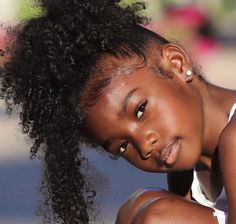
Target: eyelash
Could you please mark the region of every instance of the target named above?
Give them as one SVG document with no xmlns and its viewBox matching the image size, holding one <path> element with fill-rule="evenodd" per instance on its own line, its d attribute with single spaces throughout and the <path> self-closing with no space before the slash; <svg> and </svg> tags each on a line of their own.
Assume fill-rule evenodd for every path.
<svg viewBox="0 0 236 224">
<path fill-rule="evenodd" d="M 129 142 L 127 141 L 123 141 L 119 146 L 119 155 L 122 156 L 126 150 L 127 147 Z M 120 149 L 123 148 L 122 150 Z"/>
<path fill-rule="evenodd" d="M 140 120 L 142 117 L 146 109 L 147 101 L 144 102 L 140 105 L 138 107 L 135 111 L 135 117 Z M 139 112 L 141 112 L 141 114 L 139 117 Z"/>
<path fill-rule="evenodd" d="M 109 157 L 114 160 L 118 160 L 124 153 L 125 152 L 127 147 L 129 143 L 128 141 L 124 141 L 119 145 L 118 150 L 118 154 L 111 154 Z M 123 148 L 123 150 L 120 149 Z"/>
</svg>

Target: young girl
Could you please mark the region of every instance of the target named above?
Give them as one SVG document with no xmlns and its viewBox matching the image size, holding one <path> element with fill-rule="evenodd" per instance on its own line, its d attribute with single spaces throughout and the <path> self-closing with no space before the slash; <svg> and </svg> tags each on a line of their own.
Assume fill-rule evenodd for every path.
<svg viewBox="0 0 236 224">
<path fill-rule="evenodd" d="M 52 210 L 52 217 L 44 213 L 47 222 L 53 221 L 59 223 L 88 223 L 92 205 L 91 199 L 95 194 L 84 173 L 80 147 L 83 142 L 99 145 L 109 153 L 117 157 L 121 156 L 135 166 L 145 171 L 169 173 L 170 190 L 174 193 L 149 188 L 137 193 L 122 206 L 116 223 L 218 223 L 236 224 L 236 178 L 236 119 L 234 115 L 236 92 L 218 87 L 206 82 L 190 58 L 182 48 L 143 27 L 148 20 L 140 15 L 140 10 L 144 8 L 144 4 L 138 3 L 128 7 L 122 6 L 119 0 L 41 0 L 44 13 L 40 18 L 30 20 L 18 29 L 16 40 L 13 45 L 10 59 L 1 72 L 1 91 L 9 111 L 17 104 L 23 129 L 34 142 L 31 149 L 32 157 L 41 152 L 45 165 L 45 177 L 41 189 L 48 197 L 42 210 L 46 212 Z M 217 202 L 223 201 L 223 205 Z"/>
</svg>

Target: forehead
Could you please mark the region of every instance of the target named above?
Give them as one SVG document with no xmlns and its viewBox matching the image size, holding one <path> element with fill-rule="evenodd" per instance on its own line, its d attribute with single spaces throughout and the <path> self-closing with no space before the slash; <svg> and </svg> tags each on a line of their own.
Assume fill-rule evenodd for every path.
<svg viewBox="0 0 236 224">
<path fill-rule="evenodd" d="M 144 58 L 134 55 L 133 57 L 127 58 L 104 57 L 99 63 L 101 67 L 102 74 L 98 74 L 98 79 L 95 73 L 95 80 L 94 82 L 108 78 L 109 80 L 106 86 L 103 86 L 102 93 L 98 100 L 97 98 L 95 104 L 97 107 L 100 105 L 104 106 L 104 102 L 107 106 L 115 101 L 118 103 L 128 92 L 131 88 L 136 88 L 140 85 L 149 81 L 150 77 L 146 77 L 146 73 L 154 73 L 154 61 L 149 58 Z M 121 99 L 118 101 L 116 100 Z M 99 91 L 99 89 L 96 90 Z"/>
<path fill-rule="evenodd" d="M 118 57 L 108 54 L 104 54 L 97 62 L 91 74 L 89 79 L 87 80 L 82 92 L 80 95 L 80 101 L 83 106 L 84 110 L 86 110 L 97 102 L 103 96 L 105 91 L 108 92 L 110 84 L 116 82 L 117 78 L 122 77 L 128 75 L 132 73 L 137 69 L 145 66 L 146 62 L 141 56 L 135 55 L 128 57 L 129 58 Z"/>
<path fill-rule="evenodd" d="M 146 87 L 153 83 L 153 77 L 149 76 L 149 78 L 146 73 L 151 73 L 155 72 L 150 68 L 159 61 L 159 54 L 157 50 L 154 46 L 151 51 L 146 54 L 147 58 L 142 58 L 136 55 L 132 57 L 126 58 L 117 58 L 110 55 L 105 55 L 99 61 L 100 71 L 101 69 L 102 73 L 97 75 L 98 79 L 96 80 L 96 73 L 95 76 L 95 80 L 93 81 L 95 84 L 91 96 L 92 102 L 87 109 L 87 117 L 85 120 L 86 126 L 89 126 L 89 130 L 94 129 L 95 125 L 99 123 L 104 118 L 106 118 L 106 121 L 112 122 L 115 118 L 116 113 L 118 113 L 121 108 L 122 103 L 127 95 L 131 90 L 135 88 Z M 102 83 L 103 78 L 109 80 L 106 85 L 99 89 L 96 81 L 100 80 Z M 88 89 L 92 87 L 89 85 Z"/>
<path fill-rule="evenodd" d="M 141 96 L 145 96 L 145 94 L 150 94 L 154 91 L 156 83 L 158 81 L 158 77 L 150 67 L 144 66 L 146 67 L 136 69 L 131 73 L 123 75 L 116 76 L 112 79 L 110 83 L 105 89 L 101 97 L 97 100 L 95 104 L 88 109 L 87 117 L 85 122 L 89 131 L 91 135 L 103 140 L 102 136 L 106 136 L 106 133 L 109 129 L 109 135 L 112 135 L 112 131 L 120 128 L 119 125 L 120 117 L 119 115 L 122 109 L 122 106 L 126 98 L 133 90 L 137 90 L 132 97 L 132 102 L 137 104 Z"/>
</svg>

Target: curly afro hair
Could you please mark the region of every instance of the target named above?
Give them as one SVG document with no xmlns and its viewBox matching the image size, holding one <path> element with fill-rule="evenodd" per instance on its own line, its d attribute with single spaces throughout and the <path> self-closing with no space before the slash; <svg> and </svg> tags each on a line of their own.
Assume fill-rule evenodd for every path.
<svg viewBox="0 0 236 224">
<path fill-rule="evenodd" d="M 40 3 L 44 12 L 41 17 L 32 19 L 21 25 L 14 34 L 16 38 L 11 48 L 10 59 L 0 71 L 1 87 L 1 96 L 5 99 L 7 110 L 11 111 L 14 105 L 18 106 L 23 132 L 28 134 L 32 140 L 31 157 L 36 157 L 39 152 L 43 154 L 44 168 L 44 176 L 41 190 L 46 196 L 44 207 L 40 208 L 44 215 L 44 223 L 61 223 L 66 224 L 89 223 L 90 217 L 89 215 L 93 208 L 91 197 L 95 197 L 95 192 L 91 184 L 87 181 L 82 167 L 83 159 L 81 153 L 80 144 L 84 139 L 85 135 L 81 127 L 81 123 L 85 115 L 84 110 L 80 105 L 79 98 L 91 77 L 98 68 L 99 59 L 106 54 L 118 57 L 130 57 L 135 54 L 141 57 L 145 57 L 145 46 L 149 39 L 154 39 L 161 43 L 167 43 L 168 41 L 156 34 L 144 28 L 141 24 L 147 23 L 148 19 L 139 13 L 146 7 L 144 3 L 139 2 L 129 6 L 121 6 L 120 0 L 42 0 Z M 108 83 L 104 81 L 96 85 L 95 91 L 103 88 Z"/>
</svg>

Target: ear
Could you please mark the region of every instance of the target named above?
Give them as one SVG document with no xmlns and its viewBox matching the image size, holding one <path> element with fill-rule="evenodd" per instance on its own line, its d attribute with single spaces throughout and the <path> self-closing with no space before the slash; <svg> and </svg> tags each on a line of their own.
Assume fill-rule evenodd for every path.
<svg viewBox="0 0 236 224">
<path fill-rule="evenodd" d="M 163 65 L 170 70 L 169 68 L 171 68 L 171 71 L 175 74 L 177 75 L 186 82 L 191 82 L 193 78 L 193 75 L 189 75 L 189 71 L 193 72 L 192 64 L 190 59 L 186 52 L 180 47 L 176 45 L 172 44 L 164 44 L 161 50 L 161 54 L 163 61 L 161 62 L 165 63 Z"/>
</svg>

